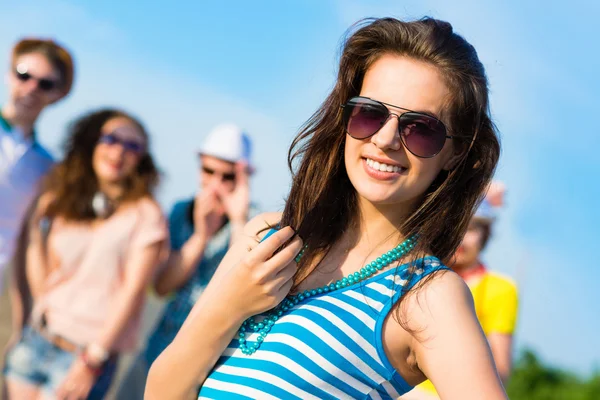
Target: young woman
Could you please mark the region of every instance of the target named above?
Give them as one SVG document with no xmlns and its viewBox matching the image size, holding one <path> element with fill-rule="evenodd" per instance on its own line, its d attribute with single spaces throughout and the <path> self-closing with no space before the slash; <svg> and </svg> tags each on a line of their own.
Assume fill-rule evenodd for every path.
<svg viewBox="0 0 600 400">
<path fill-rule="evenodd" d="M 43 191 L 22 235 L 15 265 L 15 275 L 20 278 L 21 296 L 16 299 L 13 314 L 23 317 L 16 321 L 18 342 L 7 352 L 5 374 L 9 399 L 37 399 L 41 398 L 76 399 L 101 399 L 109 388 L 120 352 L 133 349 L 136 343 L 141 308 L 147 287 L 159 262 L 167 235 L 167 228 L 160 209 L 151 195 L 159 176 L 148 150 L 148 136 L 141 124 L 129 115 L 117 110 L 104 110 L 89 114 L 75 122 L 67 142 L 65 159 L 54 167 L 44 185 Z M 31 299 L 34 304 L 30 313 L 28 304 Z"/>
<path fill-rule="evenodd" d="M 246 224 L 247 241 L 240 240 L 228 253 L 174 341 L 152 366 L 146 390 L 147 399 L 209 398 L 214 399 L 285 399 L 396 398 L 429 377 L 444 399 L 506 399 L 485 338 L 478 323 L 469 290 L 460 277 L 441 265 L 455 250 L 492 175 L 499 156 L 499 145 L 489 113 L 487 79 L 474 49 L 445 22 L 427 18 L 412 23 L 386 18 L 366 21 L 345 41 L 335 88 L 293 142 L 290 165 L 298 165 L 283 215 L 265 214 Z"/>
</svg>

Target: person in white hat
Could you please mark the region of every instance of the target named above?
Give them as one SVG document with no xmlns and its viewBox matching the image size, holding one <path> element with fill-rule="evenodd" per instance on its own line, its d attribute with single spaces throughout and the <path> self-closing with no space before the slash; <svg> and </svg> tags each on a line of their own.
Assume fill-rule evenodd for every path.
<svg viewBox="0 0 600 400">
<path fill-rule="evenodd" d="M 249 217 L 257 213 L 250 205 L 249 175 L 255 170 L 251 161 L 251 140 L 248 134 L 236 125 L 228 123 L 217 126 L 211 131 L 198 152 L 200 164 L 199 175 L 200 189 L 194 198 L 178 202 L 173 207 L 169 221 L 171 249 L 168 264 L 155 279 L 155 291 L 161 296 L 173 293 L 157 325 L 150 335 L 145 349 L 139 354 L 119 388 L 118 398 L 136 399 L 143 398 L 145 383 L 150 365 L 171 342 L 204 289 L 230 246 L 241 233 Z"/>
</svg>

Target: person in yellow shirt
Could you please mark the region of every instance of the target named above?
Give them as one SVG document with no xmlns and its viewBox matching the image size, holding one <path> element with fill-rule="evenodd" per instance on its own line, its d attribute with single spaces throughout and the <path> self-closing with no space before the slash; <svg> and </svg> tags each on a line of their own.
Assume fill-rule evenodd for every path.
<svg viewBox="0 0 600 400">
<path fill-rule="evenodd" d="M 487 269 L 480 258 L 481 253 L 485 248 L 490 238 L 495 217 L 495 212 L 503 203 L 504 186 L 500 183 L 494 183 L 473 218 L 463 240 L 456 253 L 454 263 L 448 263 L 465 281 L 473 294 L 475 309 L 482 328 L 488 339 L 499 374 L 505 384 L 511 373 L 513 334 L 516 326 L 518 303 L 518 296 L 516 284 L 510 279 Z M 400 398 L 404 400 L 420 400 L 439 399 L 431 381 L 425 381 L 410 392 Z"/>
</svg>

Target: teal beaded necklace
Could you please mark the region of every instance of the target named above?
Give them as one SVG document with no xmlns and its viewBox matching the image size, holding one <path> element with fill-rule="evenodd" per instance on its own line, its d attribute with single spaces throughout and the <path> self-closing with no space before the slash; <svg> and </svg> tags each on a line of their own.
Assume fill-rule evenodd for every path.
<svg viewBox="0 0 600 400">
<path fill-rule="evenodd" d="M 313 296 L 329 292 L 349 286 L 367 279 L 392 263 L 400 259 L 410 252 L 415 247 L 417 236 L 413 235 L 391 250 L 383 254 L 372 262 L 366 265 L 357 272 L 351 274 L 346 277 L 319 288 L 288 296 L 275 308 L 266 313 L 264 319 L 257 323 L 253 316 L 243 322 L 238 332 L 239 347 L 244 355 L 251 355 L 257 351 L 274 324 L 282 315 L 300 302 Z M 258 337 L 254 343 L 248 342 L 246 338 L 249 333 L 258 333 Z M 302 257 L 304 250 L 296 257 L 296 263 Z"/>
</svg>

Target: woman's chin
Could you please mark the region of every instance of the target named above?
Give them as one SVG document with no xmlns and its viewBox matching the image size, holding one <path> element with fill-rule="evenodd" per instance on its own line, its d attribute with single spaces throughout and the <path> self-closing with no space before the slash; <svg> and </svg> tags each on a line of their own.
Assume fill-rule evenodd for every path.
<svg viewBox="0 0 600 400">
<path fill-rule="evenodd" d="M 394 205 L 400 202 L 392 196 L 390 196 L 387 194 L 380 194 L 380 195 L 372 193 L 360 193 L 359 191 L 359 196 L 364 200 L 371 204 L 376 205 L 374 206 Z"/>
<path fill-rule="evenodd" d="M 97 175 L 98 181 L 101 185 L 118 185 L 123 182 L 124 178 L 121 173 L 103 173 L 105 174 Z"/>
</svg>

